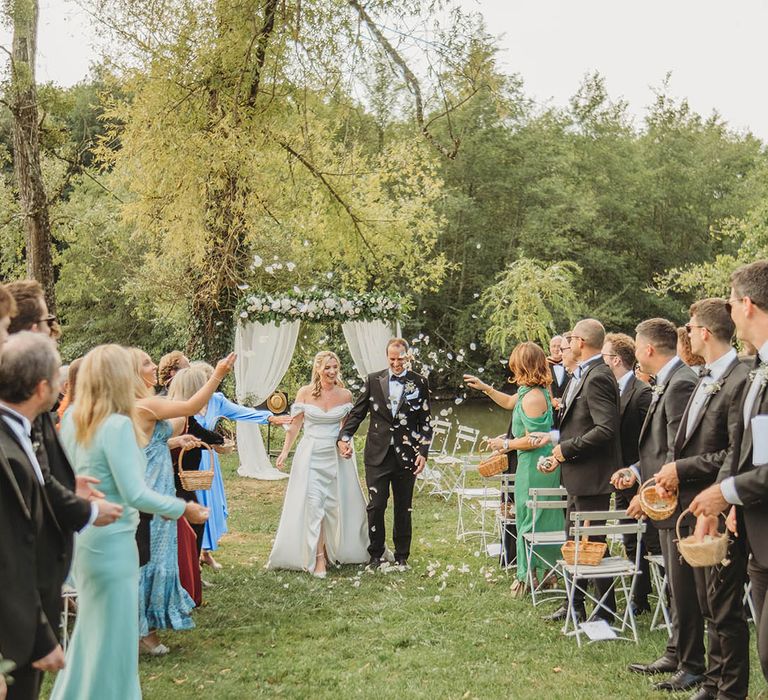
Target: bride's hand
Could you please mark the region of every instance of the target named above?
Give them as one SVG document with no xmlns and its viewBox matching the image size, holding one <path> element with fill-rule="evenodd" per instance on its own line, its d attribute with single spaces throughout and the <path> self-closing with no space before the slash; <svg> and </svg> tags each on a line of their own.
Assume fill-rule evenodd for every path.
<svg viewBox="0 0 768 700">
<path fill-rule="evenodd" d="M 270 424 L 277 425 L 286 426 L 291 424 L 294 419 L 294 417 L 290 415 L 273 415 L 268 417 L 268 421 Z"/>
<path fill-rule="evenodd" d="M 278 456 L 276 462 L 276 466 L 279 470 L 283 470 L 285 466 L 285 463 L 287 458 L 287 454 L 283 452 L 281 452 Z"/>
</svg>

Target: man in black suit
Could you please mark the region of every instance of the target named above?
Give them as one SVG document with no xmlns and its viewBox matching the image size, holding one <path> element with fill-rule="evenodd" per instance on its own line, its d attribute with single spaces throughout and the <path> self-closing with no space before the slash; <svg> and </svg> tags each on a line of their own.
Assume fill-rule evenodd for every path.
<svg viewBox="0 0 768 700">
<path fill-rule="evenodd" d="M 50 562 L 45 574 L 50 578 L 50 585 L 45 585 L 50 597 L 46 602 L 51 619 L 58 619 L 61 613 L 61 597 L 59 592 L 71 568 L 74 540 L 72 532 L 77 531 L 98 517 L 101 510 L 105 515 L 117 507 L 99 499 L 104 495 L 91 487 L 99 481 L 89 476 L 75 476 L 59 438 L 52 411 L 39 414 L 32 426 L 32 438 L 36 448 L 36 456 L 45 478 L 45 491 L 57 517 L 74 526 L 66 529 L 62 552 L 57 540 L 44 539 L 45 546 L 49 549 L 46 559 Z M 42 286 L 36 280 L 20 280 L 9 283 L 6 287 L 13 297 L 16 305 L 16 313 L 10 322 L 9 331 L 12 336 L 18 332 L 27 331 L 50 338 L 52 324 L 56 319 L 48 310 Z"/>
<path fill-rule="evenodd" d="M 37 459 L 32 426 L 38 416 L 49 411 L 59 395 L 59 358 L 52 340 L 40 335 L 24 331 L 12 336 L 5 345 L 0 366 L 0 481 L 2 485 L 2 526 L 0 530 L 0 585 L 4 594 L 0 597 L 0 652 L 18 665 L 8 698 L 37 698 L 42 671 L 56 671 L 63 666 L 63 653 L 58 642 L 61 585 L 60 572 L 63 558 L 73 531 L 80 530 L 93 520 L 98 525 L 111 523 L 122 513 L 122 507 L 102 501 L 91 503 L 78 498 L 61 487 L 50 489 L 51 478 L 45 465 Z"/>
<path fill-rule="evenodd" d="M 547 359 L 553 381 L 550 388 L 553 397 L 557 399 L 561 398 L 565 390 L 570 376 L 563 364 L 563 355 L 561 347 L 562 341 L 562 336 L 556 335 L 550 340 L 549 349 L 550 353 Z"/>
<path fill-rule="evenodd" d="M 686 326 L 693 352 L 704 358 L 706 363 L 699 372 L 700 378 L 683 415 L 674 444 L 674 461 L 665 464 L 656 476 L 656 482 L 662 489 L 679 491 L 676 519 L 688 507 L 696 494 L 715 481 L 729 448 L 729 420 L 732 406 L 739 401 L 749 370 L 739 359 L 731 343 L 735 328 L 725 300 L 712 298 L 697 302 L 690 307 L 690 321 Z M 691 568 L 681 557 L 675 557 L 669 578 L 673 597 L 682 598 L 696 588 L 701 614 L 692 619 L 685 619 L 684 612 L 697 612 L 694 608 L 678 607 L 679 635 L 703 635 L 705 618 L 708 637 L 708 663 L 703 686 L 695 696 L 696 700 L 708 700 L 716 698 L 746 698 L 749 678 L 749 635 L 742 600 L 746 569 L 746 553 L 739 539 L 731 543 L 728 567 Z M 683 520 L 680 531 L 683 538 L 693 533 L 694 516 L 688 515 Z M 707 595 L 712 589 L 712 601 Z"/>
<path fill-rule="evenodd" d="M 713 524 L 706 518 L 716 516 L 735 505 L 736 532 L 746 536 L 746 543 L 752 556 L 747 565 L 757 617 L 758 651 L 763 674 L 768 680 L 768 611 L 766 607 L 768 583 L 768 461 L 764 456 L 766 431 L 754 432 L 753 427 L 754 418 L 768 415 L 768 289 L 768 260 L 761 260 L 738 269 L 731 275 L 731 291 L 729 303 L 738 338 L 753 345 L 758 351 L 736 409 L 732 412 L 730 448 L 717 478 L 717 482 L 700 493 L 691 503 L 691 511 L 700 517 L 701 533 Z"/>
<path fill-rule="evenodd" d="M 603 360 L 609 367 L 617 380 L 620 396 L 620 418 L 621 464 L 625 468 L 614 474 L 611 481 L 616 489 L 616 509 L 626 509 L 637 490 L 637 484 L 625 489 L 621 487 L 620 480 L 626 469 L 639 461 L 638 447 L 639 435 L 651 401 L 651 387 L 636 377 L 633 370 L 635 363 L 635 343 L 629 335 L 618 333 L 611 333 L 606 336 L 602 351 Z M 635 585 L 632 603 L 636 615 L 651 611 L 648 599 L 651 589 L 650 570 L 644 558 L 648 551 L 660 552 L 658 539 L 649 543 L 647 531 L 640 543 L 641 550 L 640 559 L 642 568 Z M 637 538 L 632 536 L 624 540 L 628 556 L 634 562 L 637 554 Z"/>
<path fill-rule="evenodd" d="M 633 475 L 641 484 L 654 476 L 665 463 L 672 461 L 675 439 L 684 411 L 697 382 L 697 375 L 676 355 L 677 335 L 676 326 L 666 319 L 655 318 L 641 322 L 636 329 L 636 356 L 641 370 L 650 374 L 656 378 L 651 401 L 639 438 L 639 464 L 633 466 Z M 696 619 L 698 603 L 694 586 L 686 597 L 671 596 L 672 637 L 663 656 L 650 664 L 631 664 L 630 670 L 642 673 L 677 672 L 661 689 L 672 690 L 667 684 L 674 684 L 676 690 L 684 690 L 696 687 L 703 681 L 704 661 L 703 641 L 695 635 L 685 635 L 679 640 L 678 614 L 681 607 L 685 607 L 684 619 Z M 658 530 L 666 569 L 669 577 L 673 575 L 673 561 L 678 555 L 674 539 L 674 517 L 662 521 L 650 520 Z M 628 516 L 641 519 L 643 514 L 636 494 L 627 510 Z"/>
<path fill-rule="evenodd" d="M 394 504 L 393 533 L 395 564 L 406 567 L 410 551 L 412 532 L 411 506 L 416 476 L 425 468 L 432 432 L 428 380 L 406 368 L 409 346 L 403 338 L 392 338 L 386 348 L 389 369 L 367 375 L 363 391 L 357 400 L 339 434 L 338 446 L 342 456 L 349 458 L 352 453 L 352 437 L 366 416 L 370 416 L 364 454 L 366 481 L 370 499 L 367 507 L 370 543 L 369 549 L 371 567 L 378 567 L 385 552 L 385 522 L 384 517 L 391 487 Z"/>
<path fill-rule="evenodd" d="M 619 395 L 617 383 L 611 371 L 603 361 L 601 352 L 606 334 L 601 323 L 593 319 L 586 319 L 578 322 L 572 331 L 564 336 L 562 345 L 564 353 L 568 348 L 574 359 L 579 363 L 567 388 L 560 411 L 559 429 L 547 434 L 534 433 L 531 437 L 533 444 L 538 446 L 550 441 L 554 443 L 553 455 L 561 467 L 561 480 L 568 493 L 566 523 L 569 530 L 571 512 L 608 510 L 612 491 L 610 477 L 621 458 L 619 426 Z M 593 614 L 612 622 L 615 609 L 615 601 L 610 579 L 598 579 L 596 583 L 599 597 L 607 593 L 603 606 Z M 583 583 L 578 581 L 574 601 L 577 617 L 585 619 Z M 566 607 L 561 607 L 548 619 L 563 620 L 567 614 Z"/>
</svg>

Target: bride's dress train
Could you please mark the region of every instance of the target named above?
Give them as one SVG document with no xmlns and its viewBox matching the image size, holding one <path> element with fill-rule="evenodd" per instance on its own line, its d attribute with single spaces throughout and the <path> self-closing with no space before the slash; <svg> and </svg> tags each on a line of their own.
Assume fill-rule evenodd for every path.
<svg viewBox="0 0 768 700">
<path fill-rule="evenodd" d="M 329 564 L 363 563 L 369 560 L 366 505 L 358 477 L 355 458 L 345 459 L 338 453 L 336 444 L 341 422 L 352 408 L 352 403 L 346 403 L 325 411 L 316 405 L 297 403 L 292 408 L 292 414 L 304 413 L 303 435 L 295 452 L 280 520 L 273 548 L 267 565 L 268 569 L 293 569 L 314 572 L 321 525 Z"/>
</svg>

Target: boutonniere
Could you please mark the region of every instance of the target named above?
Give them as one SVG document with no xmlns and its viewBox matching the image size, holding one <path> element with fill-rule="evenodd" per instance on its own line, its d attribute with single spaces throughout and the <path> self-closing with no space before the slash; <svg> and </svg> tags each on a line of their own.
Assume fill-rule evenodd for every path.
<svg viewBox="0 0 768 700">
<path fill-rule="evenodd" d="M 714 395 L 719 392 L 722 388 L 722 384 L 720 381 L 716 381 L 709 384 L 704 387 L 704 395 L 710 397 Z"/>
<path fill-rule="evenodd" d="M 660 399 L 664 392 L 666 388 L 666 384 L 657 384 L 652 387 L 652 402 L 655 403 Z"/>
<path fill-rule="evenodd" d="M 412 381 L 407 381 L 404 386 L 404 390 L 406 394 L 413 394 L 417 389 L 416 384 Z"/>
<path fill-rule="evenodd" d="M 749 380 L 751 384 L 756 377 L 760 377 L 761 386 L 765 386 L 768 382 L 768 362 L 761 362 L 758 368 L 752 370 L 749 375 Z"/>
<path fill-rule="evenodd" d="M 40 449 L 41 445 L 40 441 L 36 440 L 32 440 L 32 445 L 33 451 L 36 455 Z"/>
</svg>

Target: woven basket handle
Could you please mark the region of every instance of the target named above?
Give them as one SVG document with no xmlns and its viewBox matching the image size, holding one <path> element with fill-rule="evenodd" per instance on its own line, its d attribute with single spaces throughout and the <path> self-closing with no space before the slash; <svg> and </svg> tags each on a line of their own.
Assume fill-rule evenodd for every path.
<svg viewBox="0 0 768 700">
<path fill-rule="evenodd" d="M 689 508 L 686 508 L 679 516 L 676 522 L 675 529 L 678 542 L 681 540 L 680 525 L 685 515 L 691 512 Z M 722 512 L 717 515 L 725 520 L 725 517 Z M 727 533 L 727 527 L 726 530 Z"/>
<path fill-rule="evenodd" d="M 186 472 L 198 471 L 200 470 L 184 470 L 182 462 L 183 457 L 186 452 L 195 448 L 193 447 L 183 446 L 180 450 L 178 457 L 178 469 L 179 473 Z M 209 471 L 213 469 L 213 463 L 214 455 L 213 448 L 208 444 L 201 441 L 199 447 L 207 449 L 209 453 L 210 464 L 209 469 L 204 471 Z"/>
</svg>

